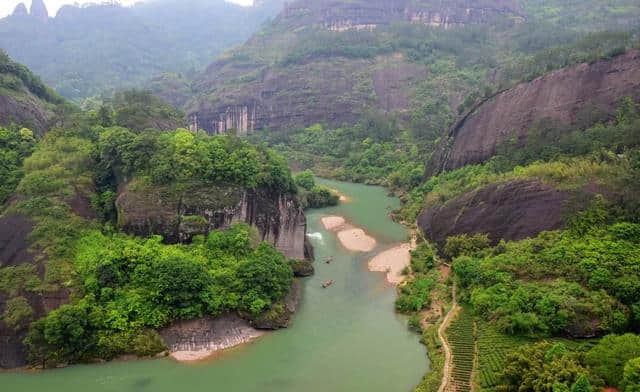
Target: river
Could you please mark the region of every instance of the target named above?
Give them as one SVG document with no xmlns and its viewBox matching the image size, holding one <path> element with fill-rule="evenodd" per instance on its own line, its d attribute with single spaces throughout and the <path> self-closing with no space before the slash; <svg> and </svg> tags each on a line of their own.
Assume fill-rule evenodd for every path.
<svg viewBox="0 0 640 392">
<path fill-rule="evenodd" d="M 387 196 L 384 188 L 322 180 L 322 184 L 335 188 L 350 199 L 339 206 L 307 212 L 308 231 L 316 253 L 316 275 L 304 280 L 304 294 L 292 328 L 267 334 L 255 342 L 223 353 L 214 359 L 196 364 L 183 364 L 167 359 L 74 366 L 63 369 L 40 372 L 14 372 L 0 373 L 0 389 L 4 392 L 146 392 L 352 392 L 356 391 L 379 392 L 408 392 L 418 383 L 429 366 L 424 347 L 419 344 L 419 336 L 407 330 L 406 319 L 394 313 L 395 288 L 385 282 L 384 274 L 367 272 L 366 263 L 373 255 L 408 239 L 408 231 L 388 218 L 389 209 L 398 207 L 398 200 Z M 320 219 L 327 215 L 343 215 L 349 222 L 363 229 L 378 241 L 376 249 L 368 254 L 349 253 L 340 246 L 334 234 L 323 229 Z M 321 282 L 332 278 L 336 282 L 327 289 L 321 288 Z M 335 257 L 330 265 L 322 261 L 329 256 Z"/>
</svg>

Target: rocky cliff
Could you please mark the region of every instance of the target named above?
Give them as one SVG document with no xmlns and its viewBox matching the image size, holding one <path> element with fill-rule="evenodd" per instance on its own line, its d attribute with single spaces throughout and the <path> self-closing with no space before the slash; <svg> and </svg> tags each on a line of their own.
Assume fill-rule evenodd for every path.
<svg viewBox="0 0 640 392">
<path fill-rule="evenodd" d="M 522 18 L 517 2 L 513 0 L 483 0 L 479 1 L 457 0 L 450 1 L 432 0 L 361 0 L 351 1 L 329 0 L 298 0 L 286 6 L 282 18 L 289 27 L 297 27 L 307 25 L 316 25 L 332 31 L 365 30 L 371 30 L 383 25 L 388 25 L 395 22 L 421 23 L 433 26 L 447 28 L 455 26 L 486 23 L 506 15 L 515 19 Z"/>
<path fill-rule="evenodd" d="M 320 40 L 328 47 L 338 47 L 341 39 L 354 39 L 352 45 L 366 51 L 370 49 L 367 37 L 350 36 L 351 32 L 373 33 L 396 24 L 419 24 L 442 28 L 472 24 L 488 23 L 497 19 L 518 21 L 521 17 L 516 1 L 506 0 L 468 1 L 460 0 L 445 2 L 437 0 L 396 0 L 352 1 L 324 0 L 320 1 L 300 0 L 287 5 L 284 10 L 268 28 L 252 37 L 244 46 L 223 56 L 196 79 L 193 86 L 195 96 L 186 107 L 194 127 L 217 133 L 233 130 L 241 135 L 263 129 L 277 129 L 321 123 L 336 125 L 355 122 L 366 108 L 374 108 L 387 112 L 406 113 L 410 108 L 410 102 L 415 89 L 427 74 L 426 66 L 410 62 L 404 54 L 391 52 L 373 56 L 344 55 L 339 53 L 325 56 L 314 54 L 296 58 L 297 53 Z"/>
<path fill-rule="evenodd" d="M 449 131 L 448 140 L 444 141 L 427 167 L 427 175 L 431 176 L 445 170 L 452 170 L 468 164 L 481 163 L 494 155 L 498 145 L 515 136 L 522 145 L 526 144 L 528 132 L 537 120 L 550 120 L 555 124 L 570 127 L 578 125 L 589 125 L 581 123 L 585 116 L 595 120 L 613 116 L 621 99 L 626 96 L 640 98 L 640 51 L 631 51 L 614 59 L 601 61 L 591 64 L 583 64 L 560 70 L 500 93 L 485 102 L 458 121 Z"/>
<path fill-rule="evenodd" d="M 0 126 L 8 125 L 13 123 L 23 127 L 27 127 L 39 134 L 46 132 L 55 122 L 55 109 L 64 103 L 63 99 L 41 82 L 39 78 L 21 64 L 15 62 L 4 53 L 0 47 Z"/>
<path fill-rule="evenodd" d="M 48 21 L 49 17 L 48 11 L 46 6 L 43 0 L 32 0 L 30 11 L 30 15 L 40 21 L 44 22 Z"/>
<path fill-rule="evenodd" d="M 19 3 L 14 9 L 13 13 L 11 14 L 14 16 L 24 16 L 28 15 L 28 12 L 26 7 L 24 3 Z"/>
<path fill-rule="evenodd" d="M 495 245 L 501 239 L 508 241 L 532 237 L 543 231 L 561 229 L 564 225 L 564 220 L 571 208 L 575 208 L 570 201 L 570 193 L 556 190 L 551 186 L 535 181 L 522 180 L 499 184 L 493 184 L 458 197 L 442 205 L 423 210 L 418 219 L 418 226 L 425 235 L 441 247 L 445 244 L 448 237 L 463 234 L 487 233 Z"/>
<path fill-rule="evenodd" d="M 35 222 L 28 216 L 14 209 L 7 209 L 0 218 L 0 268 L 3 268 L 2 277 L 12 281 L 3 283 L 12 289 L 0 291 L 0 315 L 4 314 L 8 301 L 13 298 L 21 297 L 25 299 L 32 311 L 31 315 L 15 326 L 9 325 L 0 317 L 0 368 L 13 368 L 25 366 L 27 362 L 26 351 L 23 341 L 26 335 L 29 322 L 38 319 L 53 310 L 70 301 L 70 290 L 46 279 L 48 257 L 47 253 L 34 245 L 31 236 L 36 226 Z M 87 196 L 78 193 L 67 203 L 72 211 L 81 217 L 89 219 L 95 218 L 95 214 Z M 14 272 L 9 272 L 5 267 L 11 268 Z M 14 198 L 14 203 L 19 200 Z"/>
<path fill-rule="evenodd" d="M 177 191 L 169 187 L 144 186 L 135 181 L 121 187 L 117 201 L 119 225 L 124 231 L 141 236 L 156 234 L 162 235 L 167 242 L 189 242 L 194 235 L 206 234 L 215 229 L 223 229 L 236 222 L 243 222 L 256 227 L 262 239 L 273 244 L 289 258 L 305 259 L 306 220 L 301 207 L 293 195 L 277 193 L 262 189 L 250 190 L 235 187 L 193 186 L 181 191 Z"/>
</svg>

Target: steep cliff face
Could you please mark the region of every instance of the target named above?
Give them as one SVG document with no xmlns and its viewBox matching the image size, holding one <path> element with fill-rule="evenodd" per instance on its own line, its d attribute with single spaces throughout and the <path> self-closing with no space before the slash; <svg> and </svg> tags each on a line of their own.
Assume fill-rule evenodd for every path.
<svg viewBox="0 0 640 392">
<path fill-rule="evenodd" d="M 319 123 L 339 124 L 353 122 L 368 105 L 397 110 L 407 109 L 412 89 L 411 84 L 425 77 L 426 67 L 406 64 L 402 59 L 387 58 L 374 60 L 349 60 L 345 59 L 319 60 L 305 64 L 292 65 L 286 68 L 264 68 L 257 80 L 241 85 L 225 85 L 224 78 L 234 78 L 243 72 L 234 68 L 236 66 L 214 65 L 219 70 L 212 70 L 212 75 L 220 76 L 202 84 L 210 84 L 212 91 L 206 94 L 216 96 L 213 102 L 207 99 L 198 100 L 195 109 L 191 109 L 191 120 L 196 122 L 198 127 L 214 133 L 224 133 L 233 129 L 239 134 L 245 134 L 262 129 L 277 129 L 292 126 Z M 380 67 L 374 71 L 372 69 L 379 61 Z M 375 73 L 375 83 L 371 79 Z"/>
<path fill-rule="evenodd" d="M 262 239 L 273 244 L 289 258 L 300 259 L 305 258 L 306 219 L 300 205 L 292 195 L 277 193 L 266 190 L 248 190 L 232 187 L 194 186 L 182 191 L 177 191 L 164 187 L 149 187 L 133 182 L 121 187 L 117 202 L 119 224 L 124 231 L 141 236 L 156 234 L 162 235 L 167 242 L 188 242 L 195 235 L 208 233 L 212 230 L 228 228 L 232 223 L 243 222 L 256 227 Z"/>
<path fill-rule="evenodd" d="M 287 24 L 294 27 L 312 24 L 316 24 L 332 31 L 363 30 L 371 30 L 379 26 L 401 21 L 415 23 L 421 23 L 433 26 L 448 28 L 454 26 L 485 23 L 505 15 L 515 18 L 522 18 L 516 0 L 485 0 L 472 2 L 464 0 L 445 1 L 433 0 L 371 0 L 367 1 L 311 0 L 299 0 L 285 7 L 284 18 Z"/>
<path fill-rule="evenodd" d="M 14 9 L 13 13 L 11 14 L 14 16 L 24 16 L 28 15 L 28 12 L 26 7 L 24 3 L 19 3 Z"/>
<path fill-rule="evenodd" d="M 22 65 L 14 61 L 0 49 L 0 126 L 14 123 L 20 126 L 29 128 L 40 134 L 45 132 L 55 123 L 55 108 L 64 103 L 63 99 L 41 82 L 39 78 Z"/>
<path fill-rule="evenodd" d="M 42 0 L 32 0 L 30 11 L 30 15 L 35 18 L 43 22 L 45 22 L 49 19 L 49 15 L 46 6 Z"/>
<path fill-rule="evenodd" d="M 386 53 L 371 57 L 335 54 L 330 56 L 311 55 L 292 61 L 282 58 L 283 54 L 304 50 L 304 41 L 314 42 L 314 36 L 319 34 L 328 46 L 333 46 L 332 39 L 340 40 L 351 31 L 375 33 L 381 28 L 397 24 L 419 24 L 443 28 L 472 24 L 489 23 L 497 19 L 520 20 L 521 16 L 516 1 L 506 0 L 469 1 L 405 0 L 344 1 L 336 0 L 300 0 L 288 5 L 267 30 L 255 35 L 242 47 L 218 60 L 196 79 L 193 86 L 196 97 L 186 105 L 193 126 L 214 133 L 233 131 L 242 134 L 264 129 L 278 129 L 295 126 L 306 126 L 318 122 L 336 125 L 355 122 L 365 108 L 375 108 L 382 111 L 405 113 L 410 109 L 411 98 L 420 81 L 425 79 L 427 72 L 426 66 L 412 63 L 402 53 Z M 363 41 L 361 49 L 367 50 L 367 43 Z"/>
<path fill-rule="evenodd" d="M 631 51 L 608 61 L 600 61 L 593 64 L 581 64 L 577 66 L 557 71 L 498 94 L 485 102 L 455 124 L 449 132 L 449 139 L 442 144 L 427 168 L 427 175 L 431 176 L 445 170 L 452 170 L 468 164 L 481 163 L 494 155 L 498 145 L 515 136 L 520 143 L 526 144 L 528 131 L 537 120 L 548 119 L 559 125 L 575 125 L 587 110 L 592 118 L 600 118 L 614 114 L 620 99 L 626 96 L 640 98 L 640 51 Z"/>
<path fill-rule="evenodd" d="M 463 234 L 487 233 L 494 244 L 501 239 L 508 241 L 532 237 L 543 231 L 562 229 L 569 210 L 577 207 L 570 202 L 570 193 L 556 190 L 551 186 L 535 181 L 520 180 L 501 184 L 494 184 L 463 195 L 442 205 L 423 210 L 418 219 L 418 225 L 422 232 L 441 247 L 445 244 L 448 237 Z"/>
<path fill-rule="evenodd" d="M 54 115 L 51 111 L 49 111 L 43 103 L 36 98 L 27 94 L 20 96 L 0 95 L 0 125 L 8 125 L 12 123 L 27 127 L 41 134 L 50 128 Z"/>
<path fill-rule="evenodd" d="M 0 368 L 15 368 L 27 365 L 27 353 L 23 341 L 27 333 L 28 322 L 38 319 L 53 310 L 70 301 L 70 289 L 48 282 L 44 285 L 39 282 L 46 282 L 46 273 L 48 258 L 46 252 L 34 246 L 30 237 L 36 227 L 36 223 L 30 218 L 19 211 L 7 210 L 0 218 L 0 268 L 9 267 L 14 268 L 14 275 L 3 275 L 13 281 L 8 285 L 15 288 L 8 291 L 0 290 L 0 315 L 4 314 L 9 299 L 23 297 L 28 303 L 32 311 L 32 315 L 15 327 L 8 325 L 0 316 Z M 79 216 L 90 219 L 96 216 L 87 196 L 77 193 L 68 203 L 71 210 Z M 39 281 L 35 286 L 33 281 L 27 281 L 32 278 Z"/>
</svg>

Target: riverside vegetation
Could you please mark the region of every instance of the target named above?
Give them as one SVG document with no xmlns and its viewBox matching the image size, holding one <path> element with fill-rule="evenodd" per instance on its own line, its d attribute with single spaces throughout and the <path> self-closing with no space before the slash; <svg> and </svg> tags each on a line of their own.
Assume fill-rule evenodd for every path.
<svg viewBox="0 0 640 392">
<path fill-rule="evenodd" d="M 453 376 L 455 390 L 541 391 L 590 391 L 607 386 L 623 391 L 636 391 L 638 314 L 637 268 L 640 261 L 638 223 L 640 106 L 635 98 L 618 96 L 618 112 L 600 119 L 586 115 L 571 125 L 561 125 L 545 119 L 530 123 L 526 144 L 514 137 L 499 145 L 493 157 L 483 164 L 471 165 L 425 179 L 424 166 L 443 137 L 443 132 L 470 109 L 495 92 L 575 64 L 610 59 L 638 47 L 637 27 L 632 24 L 624 31 L 613 27 L 615 7 L 601 3 L 599 24 L 585 22 L 596 14 L 576 12 L 577 3 L 527 2 L 527 11 L 535 15 L 514 29 L 504 29 L 481 26 L 447 31 L 395 26 L 373 32 L 345 33 L 336 45 L 329 33 L 315 41 L 309 39 L 286 57 L 281 66 L 318 57 L 373 58 L 384 53 L 403 52 L 414 61 L 429 64 L 429 74 L 414 98 L 410 115 L 367 112 L 357 124 L 330 127 L 323 124 L 254 136 L 286 154 L 293 164 L 332 178 L 385 185 L 401 196 L 405 203 L 394 215 L 403 222 L 414 223 L 419 213 L 493 184 L 504 184 L 516 180 L 535 180 L 572 195 L 566 229 L 548 232 L 520 241 L 506 242 L 480 233 L 451 237 L 441 248 L 427 240 L 414 251 L 407 283 L 398 289 L 397 311 L 411 315 L 409 326 L 422 331 L 422 341 L 427 345 L 433 368 L 416 390 L 435 391 L 441 385 L 444 354 L 436 332 L 438 323 L 449 308 L 448 290 L 455 281 L 463 310 L 446 332 L 454 351 Z M 468 92 L 459 104 L 450 104 L 450 95 L 457 90 Z M 598 187 L 600 196 L 585 195 L 584 188 Z M 441 271 L 445 261 L 452 264 L 451 277 Z M 486 80 L 492 69 L 498 69 L 497 78 Z M 590 198 L 586 211 L 579 207 Z M 420 38 L 413 42 L 412 28 Z M 588 33 L 583 26 L 595 27 Z"/>
<path fill-rule="evenodd" d="M 7 207 L 26 214 L 36 221 L 35 240 L 48 254 L 45 277 L 38 277 L 34 269 L 10 266 L 1 270 L 2 289 L 10 297 L 4 317 L 6 323 L 23 329 L 34 320 L 24 293 L 66 287 L 73 288 L 73 303 L 32 324 L 27 339 L 34 362 L 53 364 L 131 352 L 147 354 L 160 350 L 154 329 L 174 320 L 234 310 L 253 318 L 281 300 L 292 280 L 291 264 L 270 246 L 253 242 L 250 228 L 238 225 L 226 232 L 196 237 L 191 244 L 164 245 L 159 238 L 137 239 L 114 230 L 118 215 L 113 203 L 119 185 L 134 179 L 147 186 L 164 185 L 179 190 L 200 178 L 208 184 L 233 184 L 248 188 L 263 187 L 296 193 L 306 207 L 336 204 L 337 195 L 316 185 L 313 175 L 386 186 L 404 201 L 393 217 L 411 225 L 422 212 L 445 207 L 462 197 L 494 185 L 497 189 L 517 181 L 531 181 L 567 196 L 563 227 L 511 241 L 481 228 L 450 236 L 440 243 L 421 234 L 394 305 L 397 311 L 409 316 L 409 326 L 420 333 L 433 365 L 415 391 L 437 391 L 444 378 L 457 391 L 591 392 L 604 387 L 630 392 L 640 391 L 640 164 L 640 107 L 637 96 L 616 96 L 617 111 L 601 116 L 585 107 L 570 125 L 539 117 L 527 125 L 526 138 L 510 137 L 486 161 L 425 177 L 425 168 L 438 147 L 447 144 L 447 129 L 495 93 L 573 65 L 611 61 L 637 51 L 640 8 L 633 1 L 572 1 L 534 0 L 521 3 L 524 20 L 444 29 L 399 23 L 361 31 L 331 32 L 305 27 L 293 34 L 272 21 L 258 35 L 262 38 L 289 36 L 256 52 L 250 45 L 224 54 L 223 61 L 252 65 L 267 64 L 280 70 L 321 59 L 370 60 L 395 53 L 429 70 L 411 98 L 410 111 L 392 113 L 369 108 L 355 124 L 320 124 L 254 133 L 246 141 L 230 136 L 208 136 L 181 130 L 160 133 L 144 129 L 171 119 L 183 122 L 183 115 L 148 96 L 142 110 L 126 111 L 145 96 L 139 92 L 116 96 L 115 103 L 64 118 L 66 126 L 47 134 L 35 147 L 32 133 L 16 125 L 5 129 L 9 180 L 2 190 L 8 196 L 15 187 L 22 198 Z M 87 191 L 100 218 L 89 225 L 63 202 L 79 189 Z M 438 327 L 456 299 L 461 307 L 445 330 L 447 342 L 439 341 Z M 224 86 L 232 90 L 257 79 L 257 75 L 242 75 Z M 282 155 L 297 169 L 312 169 L 292 176 Z M 453 354 L 451 364 L 446 363 L 443 345 L 448 344 Z M 175 275 L 183 280 L 179 286 L 167 280 Z M 359 87 L 373 95 L 365 81 Z M 68 350 L 81 345 L 89 350 Z"/>
<path fill-rule="evenodd" d="M 164 350 L 164 344 L 155 331 L 173 321 L 237 311 L 249 319 L 256 318 L 273 307 L 289 292 L 293 278 L 292 264 L 270 244 L 260 242 L 254 228 L 240 223 L 223 232 L 214 231 L 185 244 L 165 244 L 160 236 L 143 239 L 124 234 L 117 229 L 118 213 L 114 205 L 118 185 L 133 178 L 150 186 L 167 185 L 177 191 L 195 182 L 265 189 L 287 193 L 298 192 L 285 160 L 272 151 L 228 136 L 212 137 L 179 129 L 174 131 L 133 130 L 119 126 L 142 114 L 158 114 L 152 107 L 132 114 L 131 106 L 115 111 L 104 107 L 97 111 L 77 113 L 67 118 L 68 125 L 51 131 L 37 141 L 29 129 L 12 126 L 0 129 L 2 152 L 4 217 L 18 214 L 28 217 L 35 225 L 30 237 L 34 247 L 46 256 L 41 275 L 33 264 L 8 265 L 0 269 L 0 290 L 8 299 L 2 318 L 7 325 L 16 330 L 29 329 L 26 339 L 31 364 L 47 366 L 88 361 L 95 358 L 110 359 L 126 353 L 150 355 Z M 26 297 L 35 294 L 58 291 L 63 288 L 71 292 L 71 301 L 38 320 Z M 87 198 L 93 213 L 80 213 L 72 200 Z M 326 201 L 315 198 L 314 205 L 321 205 Z M 7 202 L 15 190 L 18 198 Z"/>
</svg>

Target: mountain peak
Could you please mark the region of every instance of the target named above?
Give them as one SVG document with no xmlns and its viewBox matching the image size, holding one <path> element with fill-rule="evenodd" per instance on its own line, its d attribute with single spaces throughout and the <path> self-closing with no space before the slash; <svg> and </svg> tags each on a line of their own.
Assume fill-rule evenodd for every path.
<svg viewBox="0 0 640 392">
<path fill-rule="evenodd" d="M 48 20 L 49 16 L 47 8 L 43 0 L 32 0 L 32 2 L 30 12 L 31 16 L 36 18 L 44 22 Z"/>
<path fill-rule="evenodd" d="M 28 11 L 24 3 L 19 3 L 15 8 L 12 14 L 12 15 L 17 16 L 23 16 L 28 15 Z"/>
</svg>

